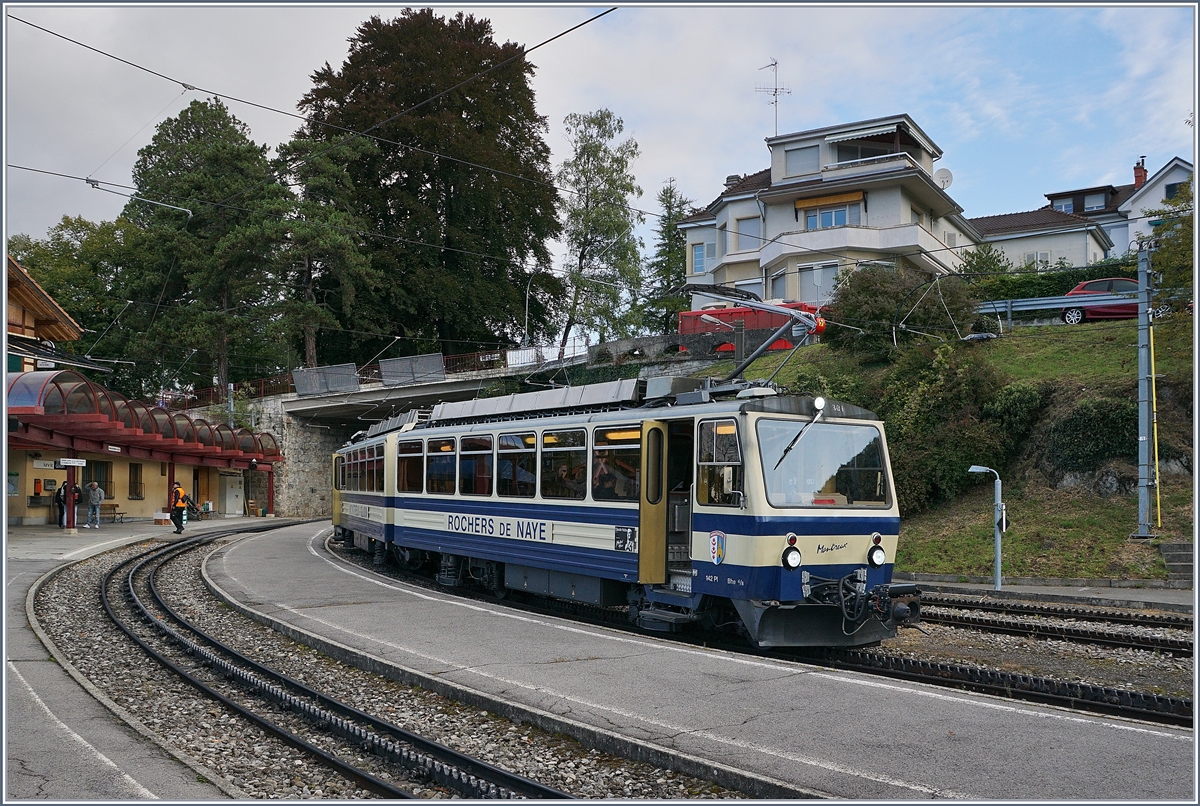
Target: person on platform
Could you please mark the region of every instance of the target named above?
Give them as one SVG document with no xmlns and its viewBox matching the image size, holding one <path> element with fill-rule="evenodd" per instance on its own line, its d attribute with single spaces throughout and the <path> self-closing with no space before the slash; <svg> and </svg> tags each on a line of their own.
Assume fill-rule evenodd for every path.
<svg viewBox="0 0 1200 806">
<path fill-rule="evenodd" d="M 98 529 L 100 524 L 100 509 L 101 505 L 105 499 L 105 491 L 99 487 L 98 482 L 92 481 L 87 486 L 88 515 L 87 520 L 83 528 L 94 528 Z"/>
<path fill-rule="evenodd" d="M 53 497 L 53 502 L 56 509 L 57 517 L 57 521 L 59 528 L 65 528 L 66 498 L 66 484 L 64 483 L 57 488 Z"/>
<path fill-rule="evenodd" d="M 175 527 L 175 534 L 181 534 L 183 530 L 183 520 L 188 501 L 188 497 L 185 492 L 180 482 L 176 481 L 173 486 L 172 492 L 170 517 Z"/>
</svg>

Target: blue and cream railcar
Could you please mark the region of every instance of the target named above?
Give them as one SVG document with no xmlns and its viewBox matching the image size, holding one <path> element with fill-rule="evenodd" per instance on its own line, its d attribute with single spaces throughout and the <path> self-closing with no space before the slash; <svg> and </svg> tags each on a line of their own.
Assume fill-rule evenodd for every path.
<svg viewBox="0 0 1200 806">
<path fill-rule="evenodd" d="M 678 379 L 663 382 L 625 381 L 437 406 L 429 419 L 348 445 L 335 455 L 335 526 L 361 548 L 392 554 L 405 567 L 427 567 L 445 585 L 476 583 L 501 595 L 510 589 L 607 606 L 629 606 L 632 618 L 647 629 L 674 630 L 690 624 L 711 627 L 736 625 L 758 646 L 843 646 L 873 643 L 895 634 L 897 624 L 915 614 L 913 586 L 890 585 L 899 524 L 882 425 L 867 411 L 832 402 L 778 395 L 767 387 L 736 387 L 725 400 L 700 389 L 678 392 Z"/>
</svg>

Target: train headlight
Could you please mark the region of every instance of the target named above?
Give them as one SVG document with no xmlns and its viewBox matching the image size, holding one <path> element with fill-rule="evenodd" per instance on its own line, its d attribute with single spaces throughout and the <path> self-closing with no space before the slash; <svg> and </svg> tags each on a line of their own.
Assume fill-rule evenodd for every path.
<svg viewBox="0 0 1200 806">
<path fill-rule="evenodd" d="M 872 545 L 867 552 L 867 562 L 873 568 L 878 568 L 884 565 L 886 561 L 886 551 L 879 545 Z"/>
<path fill-rule="evenodd" d="M 781 560 L 784 568 L 790 571 L 799 568 L 801 564 L 801 552 L 794 546 L 788 546 L 783 552 Z"/>
</svg>

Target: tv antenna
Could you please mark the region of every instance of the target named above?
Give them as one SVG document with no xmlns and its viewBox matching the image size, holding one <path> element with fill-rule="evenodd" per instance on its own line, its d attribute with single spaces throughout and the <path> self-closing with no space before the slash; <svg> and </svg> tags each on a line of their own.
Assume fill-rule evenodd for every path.
<svg viewBox="0 0 1200 806">
<path fill-rule="evenodd" d="M 759 70 L 772 69 L 774 76 L 773 86 L 769 87 L 756 86 L 755 91 L 768 94 L 772 96 L 772 100 L 767 102 L 775 107 L 775 136 L 778 136 L 778 113 L 779 103 L 778 99 L 781 94 L 791 94 L 791 90 L 786 87 L 780 87 L 778 83 L 778 61 L 773 57 L 770 63 Z"/>
</svg>

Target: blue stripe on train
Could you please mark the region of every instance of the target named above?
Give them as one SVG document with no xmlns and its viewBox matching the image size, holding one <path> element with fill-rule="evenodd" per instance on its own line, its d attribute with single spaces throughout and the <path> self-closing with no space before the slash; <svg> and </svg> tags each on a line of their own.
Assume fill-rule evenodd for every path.
<svg viewBox="0 0 1200 806">
<path fill-rule="evenodd" d="M 637 553 L 593 549 L 542 542 L 499 538 L 418 528 L 409 528 L 397 533 L 397 541 L 407 547 L 442 553 L 458 554 L 478 559 L 549 569 L 564 573 L 598 577 L 636 583 L 638 575 L 638 557 Z"/>
</svg>

